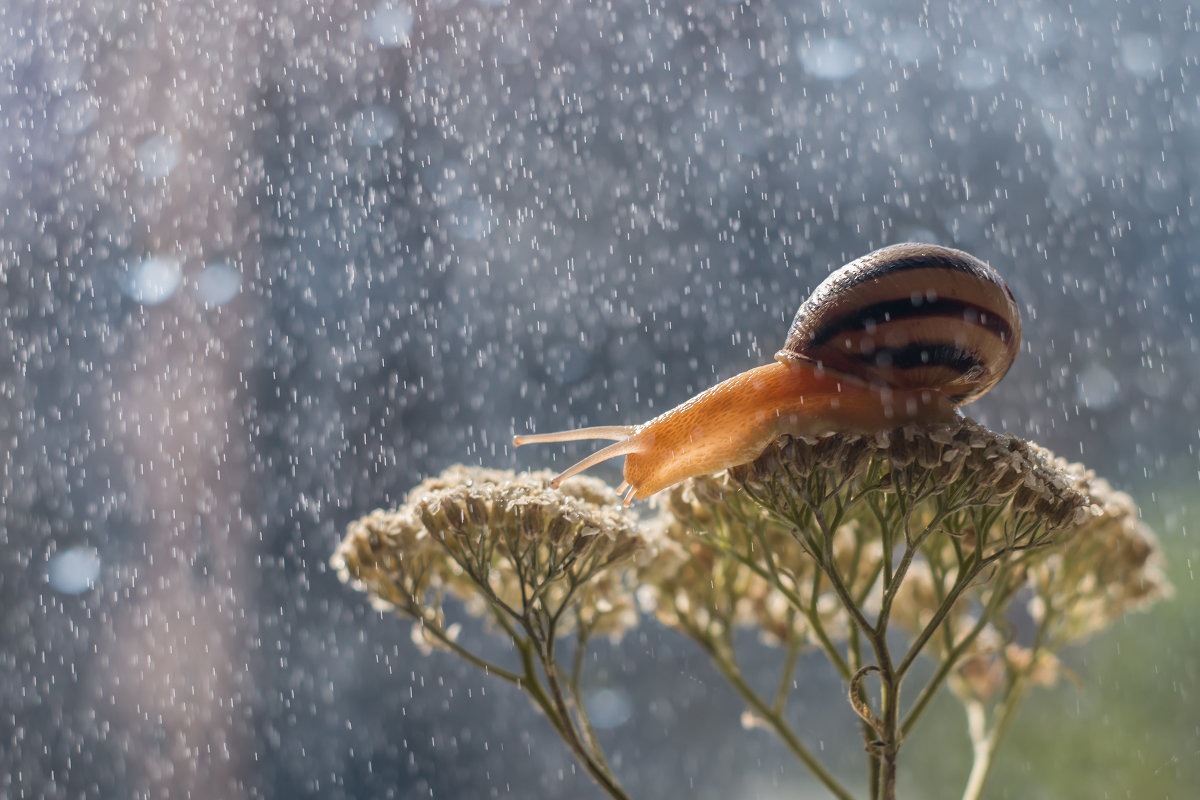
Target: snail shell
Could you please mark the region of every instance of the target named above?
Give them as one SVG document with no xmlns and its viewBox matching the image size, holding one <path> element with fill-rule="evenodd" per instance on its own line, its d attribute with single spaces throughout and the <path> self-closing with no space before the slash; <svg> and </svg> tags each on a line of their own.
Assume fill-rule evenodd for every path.
<svg viewBox="0 0 1200 800">
<path fill-rule="evenodd" d="M 874 251 L 833 272 L 798 309 L 783 347 L 774 357 L 781 362 L 807 361 L 862 380 L 873 386 L 904 390 L 937 389 L 958 406 L 982 396 L 1004 376 L 1020 347 L 1021 321 L 1015 299 L 1003 280 L 986 264 L 966 252 L 931 244 L 900 244 Z"/>
</svg>

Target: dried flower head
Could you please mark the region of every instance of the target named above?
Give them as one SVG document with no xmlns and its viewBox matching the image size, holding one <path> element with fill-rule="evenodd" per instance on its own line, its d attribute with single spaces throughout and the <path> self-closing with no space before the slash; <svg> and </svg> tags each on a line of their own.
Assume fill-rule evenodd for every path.
<svg viewBox="0 0 1200 800">
<path fill-rule="evenodd" d="M 343 579 L 436 631 L 444 630 L 443 596 L 448 593 L 463 601 L 470 613 L 495 621 L 541 620 L 558 635 L 582 625 L 591 632 L 617 636 L 637 621 L 628 574 L 617 568 L 645 546 L 634 527 L 634 517 L 620 505 L 619 496 L 600 481 L 585 477 L 571 479 L 558 491 L 546 488 L 550 473 L 515 474 L 511 472 L 456 466 L 414 488 L 401 508 L 391 511 L 378 510 L 351 524 L 332 561 Z"/>
<path fill-rule="evenodd" d="M 653 555 L 639 566 L 643 609 L 654 612 L 663 624 L 726 641 L 735 628 L 755 628 L 764 640 L 773 644 L 800 645 L 807 636 L 807 622 L 786 596 L 808 585 L 816 568 L 787 528 L 774 521 L 762 508 L 747 500 L 725 475 L 696 477 L 677 485 L 655 497 L 653 503 L 660 513 L 647 527 L 656 545 Z M 713 546 L 731 537 L 750 537 L 769 554 L 775 569 L 723 547 Z"/>
<path fill-rule="evenodd" d="M 1042 527 L 1051 531 L 1082 520 L 1089 502 L 1060 467 L 1050 462 L 1048 452 L 1011 435 L 995 433 L 969 419 L 961 418 L 947 423 L 927 426 L 912 425 L 871 435 L 832 433 L 816 437 L 781 437 L 754 462 L 730 470 L 734 482 L 769 506 L 797 505 L 814 508 L 837 496 L 845 497 L 872 492 L 905 493 L 911 502 L 940 497 L 957 507 L 1010 505 L 1013 515 L 1029 512 L 1037 516 Z"/>
<path fill-rule="evenodd" d="M 1086 637 L 1127 613 L 1142 610 L 1171 594 L 1173 590 L 1162 569 L 1162 556 L 1155 534 L 1140 520 L 1138 510 L 1131 498 L 1076 464 L 1065 468 L 1078 490 L 1087 494 L 1091 502 L 1091 513 L 1070 531 L 1060 545 L 1031 567 L 1029 581 L 1035 592 L 1029 609 L 1036 621 L 1050 623 L 1056 636 L 1065 641 Z"/>
<path fill-rule="evenodd" d="M 740 626 L 756 626 L 769 642 L 835 645 L 846 639 L 854 607 L 909 634 L 925 654 L 961 664 L 959 685 L 980 688 L 985 662 L 989 676 L 1037 673 L 1043 681 L 1057 663 L 1046 648 L 1062 644 L 1044 637 L 1027 659 L 1007 658 L 1029 649 L 998 638 L 997 624 L 1008 630 L 1013 599 L 1032 586 L 1034 620 L 1055 609 L 1055 632 L 1072 639 L 1100 627 L 1122 612 L 1145 606 L 1169 590 L 1156 561 L 1157 543 L 1138 519 L 1131 501 L 1079 467 L 1010 435 L 997 434 L 966 418 L 931 426 L 909 426 L 873 435 L 834 433 L 813 437 L 781 437 L 754 461 L 717 476 L 692 479 L 660 495 L 655 530 L 663 542 L 657 557 L 642 565 L 643 594 L 664 623 L 693 632 Z"/>
<path fill-rule="evenodd" d="M 977 645 L 960 663 L 950 681 L 950 686 L 955 695 L 967 702 L 990 703 L 1007 696 L 1018 680 L 1033 686 L 1053 687 L 1065 669 L 1055 654 L 1044 648 L 1035 649 L 1014 643 L 1004 644 L 995 630 L 989 628 L 984 636 L 978 637 Z"/>
<path fill-rule="evenodd" d="M 598 748 L 579 680 L 588 636 L 619 636 L 637 622 L 636 596 L 642 609 L 698 641 L 750 707 L 744 721 L 777 732 L 801 761 L 837 796 L 850 796 L 790 729 L 783 715 L 801 649 L 822 649 L 845 682 L 884 796 L 894 796 L 895 761 L 904 736 L 947 682 L 966 708 L 975 759 L 967 796 L 977 796 L 995 748 L 1025 687 L 1052 684 L 1063 672 L 1057 649 L 1169 594 L 1154 536 L 1141 522 L 1132 500 L 1081 468 L 1026 442 L 960 418 L 944 424 L 904 427 L 871 435 L 836 433 L 811 437 L 780 437 L 753 462 L 676 485 L 653 499 L 657 516 L 635 531 L 636 519 L 609 487 L 579 476 L 550 491 L 548 473 L 522 474 L 456 466 L 416 487 L 400 509 L 375 512 L 351 524 L 332 560 L 341 577 L 414 620 L 413 639 L 422 647 L 443 646 L 526 691 L 596 780 L 616 797 L 625 797 Z M 442 606 L 447 594 L 510 636 L 522 662 L 518 672 L 493 664 L 459 644 Z M 741 674 L 733 636 L 739 627 L 757 630 L 761 639 L 786 651 L 775 694 L 769 701 Z M 901 709 L 901 685 L 912 686 L 911 666 L 922 655 L 937 663 L 915 700 Z M 558 664 L 556 637 L 576 632 L 571 671 Z M 1028 615 L 1014 606 L 1029 597 Z"/>
</svg>

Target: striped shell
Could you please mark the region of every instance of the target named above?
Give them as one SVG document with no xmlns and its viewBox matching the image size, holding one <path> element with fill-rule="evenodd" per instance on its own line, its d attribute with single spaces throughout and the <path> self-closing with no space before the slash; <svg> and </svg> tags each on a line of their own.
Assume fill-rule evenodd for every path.
<svg viewBox="0 0 1200 800">
<path fill-rule="evenodd" d="M 858 378 L 870 384 L 897 389 L 938 389 L 958 405 L 970 402 L 986 392 L 1006 374 L 1020 347 L 1021 321 L 1014 297 L 1002 279 L 986 264 L 965 252 L 930 244 L 899 244 L 875 251 L 841 267 L 820 284 L 796 314 L 784 346 L 775 356 L 778 361 L 806 360 Z"/>
</svg>

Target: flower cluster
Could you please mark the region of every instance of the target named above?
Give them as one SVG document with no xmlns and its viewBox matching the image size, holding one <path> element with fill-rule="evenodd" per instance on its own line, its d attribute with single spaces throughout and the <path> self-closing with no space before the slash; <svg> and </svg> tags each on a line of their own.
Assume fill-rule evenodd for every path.
<svg viewBox="0 0 1200 800">
<path fill-rule="evenodd" d="M 1062 670 L 1056 654 L 1063 646 L 1169 594 L 1155 537 L 1140 521 L 1133 501 L 1090 473 L 1031 444 L 961 418 L 944 424 L 905 427 L 871 435 L 836 433 L 812 437 L 780 437 L 754 461 L 717 475 L 688 479 L 653 498 L 654 517 L 641 522 L 603 482 L 578 476 L 550 491 L 549 475 L 454 467 L 414 488 L 401 508 L 374 512 L 351 524 L 332 561 L 343 578 L 416 622 L 412 634 L 420 646 L 442 645 L 528 693 L 595 780 L 613 797 L 626 798 L 588 722 L 580 680 L 585 644 L 592 635 L 620 636 L 638 622 L 638 607 L 697 641 L 746 702 L 755 720 L 771 729 L 837 798 L 851 796 L 791 729 L 783 713 L 801 649 L 821 650 L 841 675 L 862 725 L 874 781 L 891 797 L 900 742 L 947 683 L 965 705 L 975 760 L 967 794 L 977 796 L 998 743 L 1026 687 L 1053 683 Z M 458 644 L 443 607 L 447 595 L 512 639 L 522 663 L 517 672 L 492 663 Z M 774 698 L 765 698 L 742 676 L 734 633 L 747 628 L 786 653 Z M 910 669 L 918 656 L 932 659 L 935 667 L 914 699 L 900 703 L 900 690 L 915 685 Z M 561 668 L 554 641 L 574 633 L 572 669 Z"/>
<path fill-rule="evenodd" d="M 765 641 L 796 646 L 822 646 L 836 662 L 855 623 L 905 630 L 921 653 L 956 668 L 953 685 L 966 694 L 994 696 L 998 680 L 1022 675 L 1038 683 L 1050 683 L 1059 672 L 1053 652 L 1069 641 L 1101 628 L 1125 612 L 1147 606 L 1170 590 L 1157 563 L 1157 544 L 1129 499 L 1086 471 L 1014 436 L 997 434 L 966 418 L 941 425 L 907 427 L 872 435 L 832 433 L 815 437 L 781 437 L 754 461 L 721 474 L 688 480 L 656 498 L 659 515 L 652 526 L 659 542 L 658 555 L 641 567 L 643 605 L 664 623 L 712 643 L 736 626 L 756 628 Z M 1053 626 L 1034 642 L 1015 642 L 1011 635 L 1015 598 L 1029 596 L 1035 622 L 1053 612 Z"/>
<path fill-rule="evenodd" d="M 755 625 L 769 639 L 786 642 L 814 624 L 835 641 L 847 632 L 845 598 L 878 612 L 890 590 L 889 614 L 913 635 L 928 624 L 962 573 L 1049 543 L 1051 533 L 1091 521 L 1090 501 L 1068 472 L 1041 450 L 1011 436 L 996 434 L 966 418 L 942 425 L 908 427 L 872 435 L 834 433 L 810 438 L 780 438 L 754 461 L 721 475 L 688 480 L 661 495 L 655 529 L 664 543 L 659 557 L 643 568 L 643 582 L 657 590 L 652 606 L 662 621 L 673 626 L 709 626 L 715 616 L 723 625 Z M 975 598 L 959 597 L 954 612 L 965 618 Z M 889 561 L 897 550 L 912 551 L 903 568 Z"/>
<path fill-rule="evenodd" d="M 1130 496 L 1113 488 L 1078 465 L 1071 465 L 1067 471 L 1079 490 L 1087 494 L 1092 504 L 1093 513 L 1071 531 L 1071 535 L 1031 568 L 1029 581 L 1035 593 L 1030 609 L 1035 620 L 1055 620 L 1055 635 L 1064 642 L 1083 638 L 1101 629 L 1127 613 L 1145 609 L 1173 591 L 1162 569 L 1160 549 L 1154 533 L 1140 520 L 1138 510 Z"/>
<path fill-rule="evenodd" d="M 619 496 L 600 481 L 584 477 L 568 480 L 559 491 L 546 488 L 551 473 L 515 474 L 511 472 L 456 466 L 414 488 L 403 506 L 392 511 L 378 510 L 351 524 L 332 561 L 342 577 L 397 610 L 423 623 L 413 635 L 432 645 L 429 635 L 453 631 L 444 624 L 443 598 L 447 593 L 462 601 L 470 613 L 497 623 L 534 621 L 553 626 L 552 634 L 566 634 L 582 625 L 590 633 L 618 636 L 637 620 L 628 573 L 615 569 L 644 547 L 632 514 L 621 507 Z"/>
<path fill-rule="evenodd" d="M 796 501 L 809 506 L 822 504 L 836 493 L 904 493 L 911 504 L 934 498 L 945 499 L 961 507 L 1010 505 L 1012 513 L 1036 515 L 1042 527 L 1052 530 L 1083 522 L 1089 502 L 1048 452 L 1011 435 L 995 433 L 969 419 L 961 418 L 947 423 L 925 426 L 911 425 L 870 435 L 831 433 L 815 437 L 781 437 L 756 460 L 730 471 L 734 481 L 753 496 L 767 499 L 772 506 Z"/>
<path fill-rule="evenodd" d="M 731 497 L 727 476 L 707 476 L 684 482 L 659 495 L 653 502 L 663 511 L 649 527 L 656 545 L 655 556 L 644 561 L 639 572 L 642 609 L 653 612 L 664 624 L 715 640 L 724 640 L 737 627 L 754 627 L 764 639 L 776 645 L 803 642 L 807 626 L 778 586 L 750 565 L 727 556 L 700 534 L 720 530 L 733 511 L 726 501 Z M 736 524 L 768 543 L 774 555 L 790 564 L 778 578 L 795 589 L 806 583 L 813 567 L 785 528 L 774 523 L 762 510 L 744 502 L 738 509 L 743 515 Z"/>
</svg>

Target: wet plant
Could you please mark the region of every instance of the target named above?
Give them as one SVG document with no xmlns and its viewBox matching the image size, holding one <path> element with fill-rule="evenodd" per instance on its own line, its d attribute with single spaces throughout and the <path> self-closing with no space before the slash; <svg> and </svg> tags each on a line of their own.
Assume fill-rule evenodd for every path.
<svg viewBox="0 0 1200 800">
<path fill-rule="evenodd" d="M 588 643 L 596 635 L 618 637 L 639 622 L 639 609 L 694 640 L 747 705 L 746 723 L 771 730 L 834 798 L 857 795 L 827 768 L 786 717 L 798 658 L 805 651 L 821 652 L 844 682 L 849 710 L 859 721 L 865 752 L 865 790 L 871 799 L 894 798 L 902 746 L 941 689 L 948 688 L 965 708 L 972 764 L 963 799 L 979 798 L 998 747 L 1028 689 L 1053 683 L 1063 671 L 1055 654 L 1127 612 L 1142 609 L 1171 591 L 1160 569 L 1157 543 L 1130 499 L 1076 464 L 1068 464 L 1038 447 L 963 419 L 946 425 L 911 426 L 876 435 L 834 434 L 808 439 L 781 437 L 753 462 L 717 475 L 689 479 L 654 498 L 654 515 L 643 521 L 621 506 L 617 494 L 595 479 L 574 478 L 557 491 L 544 488 L 549 476 L 457 467 L 417 487 L 399 510 L 374 512 L 351 525 L 333 560 L 343 578 L 414 622 L 413 636 L 422 647 L 444 647 L 526 692 L 600 787 L 613 798 L 628 797 L 601 749 L 579 691 Z M 495 664 L 460 644 L 443 608 L 449 595 L 515 646 L 516 665 Z M 782 653 L 775 692 L 763 694 L 746 679 L 734 635 L 749 628 Z M 932 670 L 912 670 L 919 660 L 931 662 Z"/>
</svg>

